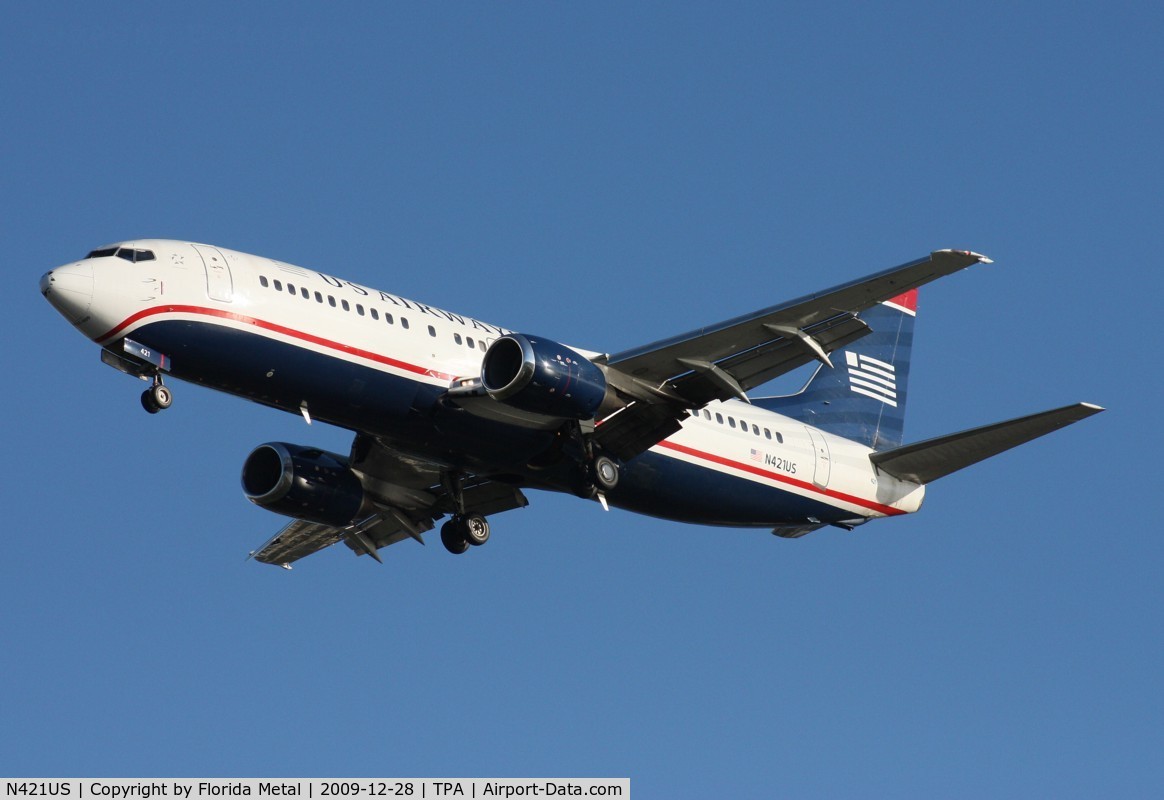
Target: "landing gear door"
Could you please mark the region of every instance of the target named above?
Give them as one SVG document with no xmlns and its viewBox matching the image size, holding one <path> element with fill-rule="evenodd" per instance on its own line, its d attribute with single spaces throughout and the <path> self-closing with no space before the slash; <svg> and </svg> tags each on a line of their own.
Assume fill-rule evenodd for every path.
<svg viewBox="0 0 1164 800">
<path fill-rule="evenodd" d="M 813 482 L 817 487 L 824 488 L 828 486 L 831 470 L 831 461 L 829 449 L 826 440 L 820 432 L 812 428 L 805 427 L 811 439 L 815 455 L 815 466 Z"/>
<path fill-rule="evenodd" d="M 210 299 L 222 302 L 231 302 L 233 289 L 231 272 L 225 257 L 217 248 L 195 244 L 194 247 L 201 257 L 205 268 L 207 283 L 207 294 Z"/>
</svg>

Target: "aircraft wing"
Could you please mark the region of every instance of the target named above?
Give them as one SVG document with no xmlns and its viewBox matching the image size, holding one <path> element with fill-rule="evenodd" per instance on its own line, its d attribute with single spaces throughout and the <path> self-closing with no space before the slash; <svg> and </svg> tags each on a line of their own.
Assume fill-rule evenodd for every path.
<svg viewBox="0 0 1164 800">
<path fill-rule="evenodd" d="M 342 530 L 333 526 L 296 519 L 287 525 L 257 550 L 248 556 L 260 562 L 282 566 L 289 569 L 291 563 L 339 541 L 342 537 Z"/>
<path fill-rule="evenodd" d="M 686 413 L 711 401 L 735 397 L 747 400 L 746 391 L 816 359 L 829 364 L 828 354 L 871 332 L 858 316 L 859 312 L 944 276 L 989 259 L 971 251 L 938 250 L 920 259 L 816 293 L 661 341 L 598 359 L 608 367 L 607 376 L 614 388 L 634 400 L 602 421 L 595 434 L 602 446 L 623 459 L 636 455 L 676 431 Z"/>
<path fill-rule="evenodd" d="M 348 526 L 336 526 L 299 519 L 294 520 L 250 556 L 257 561 L 290 568 L 291 563 L 342 541 L 358 555 L 367 554 L 380 561 L 377 550 L 408 538 L 424 543 L 422 534 L 432 529 L 439 518 L 457 511 L 449 486 L 442 485 L 438 466 L 429 462 L 408 458 L 378 439 L 360 434 L 353 442 L 351 464 L 372 502 L 374 512 Z M 460 489 L 465 512 L 486 516 L 529 505 L 520 488 L 479 476 L 470 476 L 463 481 Z"/>
</svg>

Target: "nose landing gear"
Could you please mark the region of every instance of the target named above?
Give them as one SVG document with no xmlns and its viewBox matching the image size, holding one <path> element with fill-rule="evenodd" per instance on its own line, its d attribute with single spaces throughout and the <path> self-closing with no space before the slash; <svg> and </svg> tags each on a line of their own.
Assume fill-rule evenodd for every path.
<svg viewBox="0 0 1164 800">
<path fill-rule="evenodd" d="M 172 392 L 163 383 L 160 373 L 155 373 L 153 385 L 141 394 L 141 403 L 145 411 L 151 414 L 155 414 L 162 410 L 169 408 L 172 404 L 173 398 Z"/>
<path fill-rule="evenodd" d="M 162 373 L 170 370 L 170 358 L 164 354 L 125 337 L 121 342 L 120 352 L 115 346 L 104 347 L 101 352 L 102 362 L 124 373 L 143 380 L 151 381 L 151 386 L 141 394 L 141 403 L 146 413 L 155 414 L 171 406 L 173 399 L 172 393 L 163 383 Z"/>
</svg>

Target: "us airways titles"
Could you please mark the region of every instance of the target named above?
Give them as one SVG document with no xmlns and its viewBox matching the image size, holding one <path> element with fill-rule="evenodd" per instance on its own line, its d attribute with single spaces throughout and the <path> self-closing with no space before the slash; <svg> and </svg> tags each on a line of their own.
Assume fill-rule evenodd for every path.
<svg viewBox="0 0 1164 800">
<path fill-rule="evenodd" d="M 320 272 L 314 273 L 330 286 L 339 289 L 347 289 L 362 297 L 373 297 L 401 308 L 409 309 L 444 320 L 482 331 L 491 335 L 505 335 L 512 332 L 507 329 L 412 300 L 406 299 L 383 291 L 372 289 L 350 281 L 346 281 Z M 284 267 L 285 271 L 297 273 Z"/>
</svg>

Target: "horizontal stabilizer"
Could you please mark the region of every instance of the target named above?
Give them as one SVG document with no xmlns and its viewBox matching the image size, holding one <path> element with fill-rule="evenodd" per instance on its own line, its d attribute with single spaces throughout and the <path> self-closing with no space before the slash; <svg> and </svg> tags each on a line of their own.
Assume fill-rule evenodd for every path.
<svg viewBox="0 0 1164 800">
<path fill-rule="evenodd" d="M 870 460 L 880 469 L 900 479 L 926 484 L 966 467 L 1100 412 L 1104 408 L 1086 403 L 1074 405 L 952 434 L 889 450 L 870 454 Z"/>
</svg>

